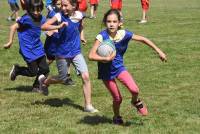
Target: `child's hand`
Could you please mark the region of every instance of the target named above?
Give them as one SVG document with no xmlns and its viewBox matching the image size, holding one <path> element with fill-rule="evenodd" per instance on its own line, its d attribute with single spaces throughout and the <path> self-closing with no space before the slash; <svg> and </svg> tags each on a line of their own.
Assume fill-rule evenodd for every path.
<svg viewBox="0 0 200 134">
<path fill-rule="evenodd" d="M 116 51 L 115 51 L 109 56 L 104 58 L 106 59 L 102 60 L 106 63 L 106 62 L 110 62 L 111 61 L 115 58 L 116 54 Z"/>
<path fill-rule="evenodd" d="M 11 47 L 12 43 L 10 42 L 9 41 L 6 45 L 5 43 L 3 47 L 6 49 L 9 49 Z"/>
<path fill-rule="evenodd" d="M 167 58 L 165 54 L 166 53 L 160 52 L 158 53 L 161 60 L 165 62 L 167 61 Z"/>
<path fill-rule="evenodd" d="M 45 31 L 46 35 L 50 36 L 54 34 L 54 33 L 58 33 L 58 30 L 50 30 L 52 31 L 47 31 L 46 32 Z"/>
<path fill-rule="evenodd" d="M 68 22 L 62 22 L 59 26 L 59 28 L 64 28 L 62 27 L 68 26 Z"/>
</svg>

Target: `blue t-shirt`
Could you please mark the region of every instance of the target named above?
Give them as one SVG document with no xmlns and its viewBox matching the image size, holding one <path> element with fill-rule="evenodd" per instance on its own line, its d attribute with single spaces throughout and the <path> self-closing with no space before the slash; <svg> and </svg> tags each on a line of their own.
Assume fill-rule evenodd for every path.
<svg viewBox="0 0 200 134">
<path fill-rule="evenodd" d="M 48 58 L 48 56 L 52 56 L 51 57 L 53 56 L 53 58 L 56 54 L 56 45 L 59 44 L 60 40 L 59 37 L 59 33 L 56 33 L 56 31 L 53 35 L 49 36 L 47 34 L 47 38 L 46 38 L 44 46 L 45 52 Z M 47 18 L 52 18 L 56 13 L 56 11 L 52 10 L 48 12 Z M 55 25 L 57 25 L 56 23 Z"/>
<path fill-rule="evenodd" d="M 8 0 L 8 3 L 17 3 L 19 1 L 17 0 Z"/>
<path fill-rule="evenodd" d="M 78 18 L 75 19 L 63 14 L 64 13 L 57 13 L 56 16 L 59 22 L 68 22 L 68 26 L 64 27 L 59 30 L 60 36 L 60 43 L 61 44 L 57 45 L 56 53 L 56 57 L 63 58 L 72 58 L 81 53 L 81 48 L 80 31 L 79 31 L 81 16 L 79 21 Z M 76 11 L 76 15 L 80 13 L 79 11 Z M 77 21 L 74 21 L 75 20 Z"/>
<path fill-rule="evenodd" d="M 46 20 L 45 17 L 41 16 L 41 20 L 39 22 L 35 22 L 28 14 L 26 14 L 22 16 L 17 22 L 19 25 L 20 26 L 18 30 L 17 29 L 18 35 L 18 36 L 20 48 L 19 52 L 23 57 L 25 61 L 29 63 L 45 55 L 43 45 L 40 39 L 41 31 L 41 25 L 44 24 L 45 20 Z"/>
<path fill-rule="evenodd" d="M 100 32 L 96 39 L 100 41 L 101 42 L 105 40 L 110 39 L 114 42 L 116 50 L 116 55 L 114 59 L 110 62 L 106 63 L 98 62 L 98 78 L 104 80 L 109 80 L 114 79 L 123 71 L 127 69 L 124 66 L 123 60 L 123 56 L 126 51 L 128 46 L 128 42 L 132 39 L 133 33 L 129 31 L 125 30 L 118 30 L 116 35 L 114 39 L 111 38 L 108 33 L 107 30 L 104 30 Z"/>
</svg>

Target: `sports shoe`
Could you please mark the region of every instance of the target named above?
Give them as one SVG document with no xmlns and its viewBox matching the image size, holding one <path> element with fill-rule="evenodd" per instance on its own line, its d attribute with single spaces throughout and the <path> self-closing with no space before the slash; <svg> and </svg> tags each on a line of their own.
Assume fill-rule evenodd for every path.
<svg viewBox="0 0 200 134">
<path fill-rule="evenodd" d="M 9 77 L 10 75 L 10 80 L 13 81 L 16 79 L 17 75 L 17 68 L 20 66 L 18 64 L 14 64 L 10 72 Z"/>
<path fill-rule="evenodd" d="M 7 21 L 11 21 L 13 19 L 9 16 L 7 19 Z"/>
<path fill-rule="evenodd" d="M 46 78 L 43 74 L 38 77 L 39 85 L 39 90 L 43 91 L 42 92 L 42 95 L 43 93 L 46 97 L 48 94 L 48 86 L 44 84 L 44 82 L 46 79 Z"/>
<path fill-rule="evenodd" d="M 142 20 L 138 23 L 142 24 L 147 23 L 147 20 Z"/>
<path fill-rule="evenodd" d="M 63 84 L 66 85 L 75 85 L 74 81 L 73 81 L 70 77 L 66 79 L 66 82 L 65 80 Z"/>
<path fill-rule="evenodd" d="M 89 19 L 93 19 L 97 17 L 94 16 L 90 16 Z"/>
<path fill-rule="evenodd" d="M 117 125 L 120 125 L 124 123 L 122 117 L 120 116 L 116 116 L 118 117 L 113 117 L 113 123 Z"/>
<path fill-rule="evenodd" d="M 148 115 L 148 111 L 146 106 L 144 105 L 142 101 L 138 99 L 136 102 L 132 102 L 133 106 L 135 106 L 136 107 L 139 114 L 143 116 L 147 116 Z"/>
<path fill-rule="evenodd" d="M 85 107 L 84 110 L 86 112 L 93 113 L 100 112 L 91 105 L 89 105 Z"/>
</svg>

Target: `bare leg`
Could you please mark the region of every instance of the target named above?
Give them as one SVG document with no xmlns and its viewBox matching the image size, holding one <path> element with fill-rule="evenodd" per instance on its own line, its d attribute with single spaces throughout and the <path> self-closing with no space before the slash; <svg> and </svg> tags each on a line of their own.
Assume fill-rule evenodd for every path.
<svg viewBox="0 0 200 134">
<path fill-rule="evenodd" d="M 93 18 L 94 16 L 94 5 L 91 5 L 90 8 L 90 18 Z"/>
<path fill-rule="evenodd" d="M 89 74 L 90 73 L 86 72 L 81 74 L 83 85 L 83 92 L 85 100 L 85 106 L 90 105 L 91 105 L 91 83 L 89 78 Z"/>
</svg>

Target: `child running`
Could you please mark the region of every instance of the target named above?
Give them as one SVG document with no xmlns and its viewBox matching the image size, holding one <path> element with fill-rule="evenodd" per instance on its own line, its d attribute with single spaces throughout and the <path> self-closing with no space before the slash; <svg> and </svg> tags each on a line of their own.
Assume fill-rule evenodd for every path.
<svg viewBox="0 0 200 134">
<path fill-rule="evenodd" d="M 48 61 L 49 66 L 55 59 L 56 47 L 56 45 L 60 42 L 58 30 L 54 30 L 50 31 L 48 31 L 47 30 L 46 35 L 47 36 L 44 44 L 44 46 L 45 51 Z M 61 4 L 61 0 L 53 0 L 51 4 L 51 6 L 52 10 L 48 10 L 47 19 L 49 19 L 53 17 L 56 13 L 60 12 Z M 74 85 L 74 83 L 70 76 L 70 69 L 67 74 L 68 76 L 67 80 L 62 84 L 66 85 Z M 70 63 L 69 62 L 68 68 L 70 67 Z M 53 24 L 56 25 L 58 25 L 58 23 Z"/>
<path fill-rule="evenodd" d="M 41 12 L 43 9 L 43 4 L 42 0 L 30 0 L 29 7 L 27 10 L 27 13 L 22 16 L 16 23 L 11 26 L 11 29 L 8 43 L 4 45 L 4 48 L 7 49 L 11 47 L 13 42 L 14 35 L 16 31 L 17 30 L 20 49 L 19 51 L 23 58 L 27 64 L 28 67 L 19 66 L 18 64 L 13 65 L 13 67 L 10 73 L 10 78 L 13 82 L 14 81 L 18 75 L 26 76 L 31 77 L 37 76 L 33 85 L 33 91 L 43 93 L 44 95 L 48 95 L 48 90 L 44 88 L 41 91 L 39 87 L 38 76 L 42 74 L 46 76 L 47 76 L 49 72 L 49 68 L 47 62 L 46 64 L 46 59 L 44 50 L 43 45 L 40 39 L 41 31 L 41 26 L 45 21 L 45 17 L 41 16 Z"/>
<path fill-rule="evenodd" d="M 12 21 L 18 20 L 16 19 L 20 16 L 18 16 L 19 7 L 17 1 L 18 0 L 8 0 L 8 4 L 9 4 L 12 12 L 11 15 L 6 19 L 9 21 L 13 20 Z"/>
<path fill-rule="evenodd" d="M 105 15 L 103 19 L 103 22 L 106 27 L 106 29 L 102 31 L 97 35 L 96 40 L 91 50 L 90 49 L 89 58 L 91 60 L 98 61 L 98 78 L 103 80 L 103 82 L 111 94 L 113 98 L 113 110 L 114 114 L 113 121 L 114 124 L 123 124 L 123 120 L 120 114 L 120 105 L 122 101 L 122 97 L 119 89 L 116 82 L 116 79 L 120 81 L 124 86 L 126 86 L 132 95 L 132 98 L 131 103 L 137 110 L 140 114 L 144 116 L 148 114 L 148 112 L 147 108 L 143 102 L 138 98 L 139 93 L 139 89 L 131 75 L 127 70 L 124 65 L 123 62 L 123 56 L 126 51 L 128 44 L 130 40 L 133 40 L 141 42 L 150 47 L 157 52 L 162 61 L 166 61 L 166 55 L 152 42 L 148 39 L 139 35 L 137 35 L 127 30 L 120 30 L 120 13 L 115 9 L 110 9 Z M 97 54 L 97 49 L 102 41 L 110 39 L 114 44 L 116 48 L 116 53 L 111 54 L 111 56 L 106 57 L 102 57 Z"/>
<path fill-rule="evenodd" d="M 147 13 L 149 9 L 149 5 L 150 1 L 148 0 L 141 0 L 142 12 L 142 18 L 140 22 L 138 23 L 144 24 L 142 23 L 147 23 Z"/>
<path fill-rule="evenodd" d="M 84 111 L 92 113 L 97 112 L 99 111 L 93 107 L 91 103 L 91 85 L 87 65 L 83 56 L 81 52 L 81 46 L 80 34 L 79 30 L 80 22 L 81 21 L 83 16 L 82 15 L 79 11 L 75 11 L 77 10 L 77 0 L 62 0 L 61 5 L 61 12 L 56 14 L 53 18 L 49 19 L 42 27 L 43 30 L 52 30 L 59 29 L 60 35 L 60 42 L 57 46 L 56 51 L 56 60 L 57 68 L 60 76 L 45 78 L 42 74 L 39 78 L 39 80 L 42 84 L 42 88 L 46 88 L 47 87 L 51 84 L 59 83 L 63 83 L 67 78 L 67 73 L 68 69 L 67 64 L 70 62 L 72 62 L 78 72 L 79 72 L 82 79 L 83 85 L 83 91 L 85 100 L 85 104 Z M 58 25 L 52 25 L 57 22 L 61 23 Z"/>
</svg>

